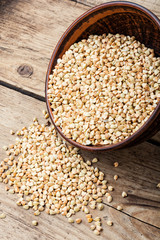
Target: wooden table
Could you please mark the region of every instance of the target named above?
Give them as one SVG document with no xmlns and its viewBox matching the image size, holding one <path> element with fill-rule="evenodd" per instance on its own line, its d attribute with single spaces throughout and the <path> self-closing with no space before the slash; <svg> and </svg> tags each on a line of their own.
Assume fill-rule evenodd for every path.
<svg viewBox="0 0 160 240">
<path fill-rule="evenodd" d="M 114 201 L 109 204 L 105 201 L 105 208 L 102 212 L 93 211 L 94 216 L 99 215 L 103 218 L 103 224 L 104 230 L 100 237 L 95 236 L 89 228 L 89 224 L 85 221 L 85 217 L 82 213 L 76 214 L 84 218 L 83 223 L 79 225 L 73 224 L 72 227 L 64 216 L 49 216 L 44 212 L 37 217 L 39 224 L 36 228 L 32 226 L 31 221 L 35 219 L 32 209 L 27 211 L 16 205 L 17 196 L 10 194 L 4 190 L 4 184 L 0 184 L 0 211 L 6 212 L 6 219 L 0 219 L 0 240 L 10 239 L 15 240 L 48 240 L 52 239 L 61 240 L 65 239 L 72 240 L 106 239 L 107 240 L 146 240 L 144 239 L 156 240 L 160 240 L 160 189 L 156 187 L 160 180 L 160 138 L 158 133 L 154 138 L 138 146 L 123 150 L 96 155 L 82 152 L 82 155 L 87 159 L 97 156 L 100 160 L 97 166 L 104 171 L 108 180 L 115 188 L 113 195 Z M 17 0 L 13 1 L 5 0 L 1 0 L 0 3 L 0 109 L 0 147 L 7 145 L 15 141 L 15 137 L 9 134 L 10 129 L 17 130 L 24 126 L 28 126 L 32 121 L 34 117 L 38 117 L 41 122 L 45 122 L 42 116 L 42 111 L 45 107 L 44 91 L 45 75 L 51 54 L 58 40 L 67 27 L 80 15 L 92 6 L 107 1 L 97 0 L 66 1 L 46 0 Z M 137 0 L 136 2 L 141 4 L 153 11 L 156 15 L 160 17 L 160 0 Z M 116 207 L 118 203 L 123 204 L 124 210 L 121 212 L 117 211 Z M 107 226 L 106 219 L 111 219 L 115 224 L 111 227 Z M 128 193 L 128 197 L 123 199 L 121 196 L 123 190 Z M 114 173 L 120 176 L 116 183 L 113 179 Z M 117 169 L 112 166 L 116 160 L 120 164 Z M 0 150 L 1 161 L 5 156 L 4 150 Z"/>
</svg>

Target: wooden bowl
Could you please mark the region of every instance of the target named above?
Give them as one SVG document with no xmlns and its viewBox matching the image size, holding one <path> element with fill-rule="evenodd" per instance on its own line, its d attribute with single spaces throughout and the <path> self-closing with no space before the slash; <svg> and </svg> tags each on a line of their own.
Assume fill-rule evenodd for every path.
<svg viewBox="0 0 160 240">
<path fill-rule="evenodd" d="M 60 134 L 63 138 L 71 144 L 79 148 L 86 150 L 94 151 L 103 150 L 110 150 L 123 148 L 135 145 L 144 141 L 148 139 L 160 130 L 160 101 L 152 114 L 142 127 L 139 128 L 136 132 L 126 139 L 116 144 L 108 145 L 86 146 L 67 138 L 62 132 L 60 128 L 55 125 L 54 121 L 54 117 L 48 100 L 47 95 L 49 76 L 57 63 L 57 59 L 62 57 L 65 52 L 72 44 L 81 40 L 81 39 L 88 38 L 88 36 L 92 34 L 96 34 L 100 35 L 104 33 L 110 33 L 115 34 L 117 33 L 131 36 L 135 36 L 137 40 L 144 44 L 148 47 L 154 49 L 156 56 L 160 56 L 160 20 L 151 12 L 145 8 L 139 5 L 133 3 L 127 2 L 120 2 L 111 2 L 100 5 L 93 8 L 83 14 L 72 23 L 62 36 L 57 45 L 54 51 L 50 60 L 46 77 L 45 93 L 47 106 L 50 117 L 56 129 Z"/>
</svg>

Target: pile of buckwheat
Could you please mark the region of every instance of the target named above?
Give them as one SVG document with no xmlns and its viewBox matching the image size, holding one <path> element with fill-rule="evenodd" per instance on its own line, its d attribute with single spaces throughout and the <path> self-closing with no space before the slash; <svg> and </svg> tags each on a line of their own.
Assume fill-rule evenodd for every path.
<svg viewBox="0 0 160 240">
<path fill-rule="evenodd" d="M 53 215 L 60 214 L 67 217 L 69 223 L 75 222 L 79 224 L 82 222 L 81 218 L 74 219 L 73 217 L 77 212 L 82 211 L 86 214 L 87 221 L 92 224 L 90 227 L 97 236 L 103 230 L 100 216 L 93 218 L 89 211 L 93 209 L 104 210 L 103 198 L 105 197 L 108 203 L 112 202 L 113 199 L 111 193 L 114 189 L 112 186 L 108 185 L 103 172 L 92 165 L 98 161 L 97 157 L 90 161 L 84 161 L 77 149 L 67 145 L 61 138 L 59 138 L 53 126 L 45 124 L 40 124 L 36 118 L 35 118 L 33 123 L 28 128 L 24 127 L 15 134 L 17 135 L 15 144 L 11 144 L 2 148 L 6 151 L 7 156 L 0 164 L 0 182 L 7 184 L 5 190 L 12 194 L 16 193 L 19 197 L 16 205 L 21 206 L 26 210 L 33 208 L 35 216 L 39 216 L 41 212 L 45 210 L 47 214 Z M 38 226 L 38 221 L 34 220 L 32 222 L 33 226 Z M 108 219 L 107 224 L 110 226 L 114 225 L 112 221 Z M 2 220 L 6 215 L 3 212 L 0 216 Z M 122 210 L 122 206 L 117 206 L 117 210 Z M 115 162 L 113 166 L 117 167 L 119 163 Z M 113 179 L 117 180 L 119 176 L 115 175 Z M 12 130 L 9 132 L 13 135 L 16 133 Z M 44 111 L 45 118 L 49 118 L 48 117 Z"/>
<path fill-rule="evenodd" d="M 117 35 L 109 34 L 104 34 L 100 36 L 96 35 L 90 35 L 88 39 L 81 40 L 80 42 L 73 44 L 57 62 L 49 81 L 48 88 L 48 97 L 56 125 L 60 127 L 62 131 L 67 137 L 85 145 L 107 144 L 113 144 L 122 141 L 127 138 L 140 128 L 146 121 L 155 109 L 160 98 L 160 58 L 154 57 L 154 51 L 146 47 L 133 37 L 116 34 Z"/>
</svg>

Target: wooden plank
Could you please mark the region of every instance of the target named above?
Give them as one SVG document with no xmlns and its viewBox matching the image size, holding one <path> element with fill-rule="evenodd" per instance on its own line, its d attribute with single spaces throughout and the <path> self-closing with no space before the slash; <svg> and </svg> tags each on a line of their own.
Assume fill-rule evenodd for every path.
<svg viewBox="0 0 160 240">
<path fill-rule="evenodd" d="M 153 139 L 158 143 L 160 143 L 160 131 L 155 135 L 154 136 L 152 139 Z"/>
<path fill-rule="evenodd" d="M 15 86 L 31 91 L 40 95 L 44 96 L 45 76 L 50 57 L 59 39 L 68 26 L 80 15 L 89 8 L 82 5 L 69 1 L 50 1 L 36 0 L 38 1 L 31 0 L 25 1 L 21 0 L 15 1 L 9 1 L 5 0 L 0 2 L 0 33 L 1 37 L 0 42 L 0 52 L 1 58 L 0 75 L 0 79 L 7 83 L 13 84 Z"/>
<path fill-rule="evenodd" d="M 0 221 L 0 239 L 6 240 L 11 238 L 12 235 L 12 240 L 21 240 L 19 239 L 28 240 L 28 239 L 35 240 L 72 240 L 70 239 L 79 240 L 98 240 L 96 239 L 105 240 L 114 240 L 112 239 L 121 240 L 134 240 L 132 239 L 141 240 L 151 240 L 149 239 L 159 240 L 160 235 L 159 233 L 159 229 L 148 225 L 130 217 L 114 209 L 107 207 L 102 211 L 97 214 L 103 218 L 103 224 L 104 230 L 99 238 L 93 234 L 89 228 L 90 224 L 86 220 L 84 214 L 80 213 L 77 214 L 77 217 L 81 217 L 85 220 L 79 225 L 75 224 L 70 225 L 65 217 L 61 216 L 49 216 L 44 212 L 39 216 L 35 218 L 31 210 L 27 211 L 20 207 L 16 206 L 15 202 L 16 198 L 15 196 L 7 194 L 2 188 L 0 184 L 0 202 L 1 200 L 0 210 L 3 209 L 6 214 L 6 218 Z M 110 219 L 114 221 L 114 225 L 111 227 L 106 224 L 106 220 Z M 37 220 L 39 224 L 37 227 L 33 227 L 31 223 L 33 219 Z M 95 217 L 97 213 L 93 213 Z"/>
<path fill-rule="evenodd" d="M 159 17 L 160 17 L 160 1 L 158 0 L 130 0 L 130 2 L 136 3 L 141 5 L 147 8 L 154 13 Z M 101 4 L 106 2 L 110 2 L 111 1 L 101 0 L 75 0 L 75 2 L 83 4 L 83 5 L 93 7 L 93 6 Z M 119 0 L 122 1 L 124 0 Z"/>
<path fill-rule="evenodd" d="M 144 143 L 132 148 L 109 152 L 93 154 L 93 153 L 82 152 L 82 156 L 86 159 L 90 159 L 96 156 L 100 159 L 99 163 L 97 165 L 106 175 L 106 177 L 109 183 L 108 184 L 113 186 L 115 189 L 112 194 L 113 198 L 113 202 L 109 204 L 115 208 L 120 204 L 124 207 L 124 212 L 141 220 L 147 222 L 156 226 L 160 228 L 160 190 L 156 187 L 159 181 L 160 171 L 160 160 L 159 162 L 160 151 L 159 147 L 157 147 L 148 143 Z M 121 195 L 123 191 L 127 191 L 128 197 L 126 198 L 122 198 Z M 115 161 L 119 162 L 119 167 L 114 169 L 113 165 Z M 116 173 L 119 177 L 116 183 L 113 177 Z"/>
<path fill-rule="evenodd" d="M 100 161 L 97 165 L 101 170 L 105 172 L 106 177 L 111 185 L 115 187 L 113 194 L 114 201 L 110 204 L 113 208 L 106 205 L 104 211 L 94 211 L 93 216 L 101 216 L 105 227 L 101 237 L 99 239 L 115 239 L 119 240 L 122 239 L 126 240 L 137 239 L 154 239 L 158 240 L 160 237 L 159 224 L 160 210 L 160 191 L 155 187 L 159 180 L 159 174 L 160 166 L 158 157 L 160 153 L 160 149 L 147 142 L 136 147 L 124 150 L 106 153 L 97 154 L 83 152 L 85 159 L 91 159 L 97 155 Z M 89 224 L 85 221 L 80 225 L 73 224 L 72 229 L 64 216 L 58 216 L 51 217 L 44 213 L 37 218 L 39 222 L 39 226 L 34 229 L 30 222 L 35 218 L 32 210 L 27 211 L 16 205 L 17 196 L 4 191 L 4 184 L 0 184 L 0 210 L 7 213 L 6 219 L 0 221 L 0 239 L 6 240 L 10 234 L 17 240 L 21 238 L 26 239 L 68 239 L 97 239 L 89 229 Z M 0 116 L 3 116 L 0 123 L 0 148 L 4 145 L 14 142 L 15 136 L 10 135 L 9 129 L 17 130 L 24 126 L 28 126 L 36 116 L 43 122 L 41 113 L 46 104 L 35 99 L 1 86 L 0 89 Z M 118 211 L 114 209 L 119 203 L 123 203 L 124 213 Z M 122 190 L 127 191 L 129 196 L 123 200 L 121 194 Z M 110 218 L 114 223 L 114 227 L 108 227 L 106 222 Z M 115 161 L 119 161 L 120 166 L 117 168 L 112 167 Z M 120 176 L 116 183 L 113 180 L 114 173 Z M 1 148 L 0 154 L 2 159 L 6 156 Z M 76 216 L 81 216 L 85 219 L 81 212 Z M 123 214 L 126 213 L 136 218 Z M 139 220 L 146 222 L 142 224 Z"/>
</svg>

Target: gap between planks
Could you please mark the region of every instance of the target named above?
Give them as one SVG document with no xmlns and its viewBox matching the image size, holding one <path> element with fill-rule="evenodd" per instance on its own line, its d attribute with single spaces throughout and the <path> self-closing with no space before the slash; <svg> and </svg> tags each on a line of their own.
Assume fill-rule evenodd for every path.
<svg viewBox="0 0 160 240">
<path fill-rule="evenodd" d="M 122 210 L 121 213 L 122 213 L 140 222 L 146 224 L 150 226 L 155 227 L 155 228 L 160 230 L 160 227 L 158 227 L 154 225 L 144 221 L 133 216 L 127 213 Z M 116 208 L 106 203 L 102 203 L 105 205 L 112 208 L 117 211 L 118 211 Z"/>
<path fill-rule="evenodd" d="M 27 96 L 31 97 L 40 101 L 45 102 L 45 97 L 41 95 L 35 93 L 21 88 L 9 83 L 5 82 L 1 80 L 0 81 L 0 85 L 12 90 L 16 91 Z"/>
<path fill-rule="evenodd" d="M 86 221 L 83 213 L 78 213 L 79 217 L 83 218 L 83 221 L 81 225 L 70 225 L 67 221 L 67 219 L 62 216 L 50 216 L 43 212 L 40 216 L 36 217 L 39 223 L 38 227 L 34 228 L 31 224 L 31 219 L 36 218 L 32 216 L 31 210 L 26 211 L 22 208 L 18 206 L 18 212 L 15 206 L 14 199 L 15 195 L 11 195 L 10 200 L 7 195 L 5 191 L 4 197 L 1 201 L 7 205 L 10 204 L 6 211 L 6 217 L 5 221 L 9 220 L 10 228 L 11 230 L 14 226 L 18 227 L 16 230 L 23 229 L 20 235 L 16 232 L 12 237 L 13 240 L 20 240 L 14 237 L 23 235 L 23 240 L 32 239 L 36 239 L 32 236 L 36 234 L 41 234 L 41 236 L 37 239 L 42 240 L 50 239 L 65 240 L 63 239 L 71 240 L 69 239 L 79 240 L 86 239 L 86 233 L 87 235 L 87 239 L 97 240 L 96 236 L 89 230 L 89 225 Z M 102 240 L 106 239 L 111 240 L 115 239 L 120 240 L 134 240 L 132 239 L 141 240 L 148 240 L 152 239 L 159 240 L 159 229 L 138 221 L 134 218 L 130 218 L 127 214 L 124 215 L 112 208 L 105 209 L 102 211 L 100 211 L 99 215 L 103 220 L 104 231 L 103 231 L 102 235 L 97 239 Z M 111 218 L 112 219 L 113 215 L 115 218 L 113 227 L 107 226 L 106 221 Z M 4 229 L 7 224 L 6 224 L 1 221 L 0 226 Z M 2 233 L 3 240 L 8 240 L 3 236 L 3 232 L 0 232 L 0 238 Z M 132 229 L 126 231 L 126 225 Z M 26 236 L 27 230 L 31 236 Z M 149 237 L 148 234 L 154 235 L 153 237 Z M 114 236 L 112 235 L 112 231 L 114 231 Z M 144 237 L 143 232 L 145 232 Z M 120 235 L 123 234 L 124 236 Z"/>
</svg>

